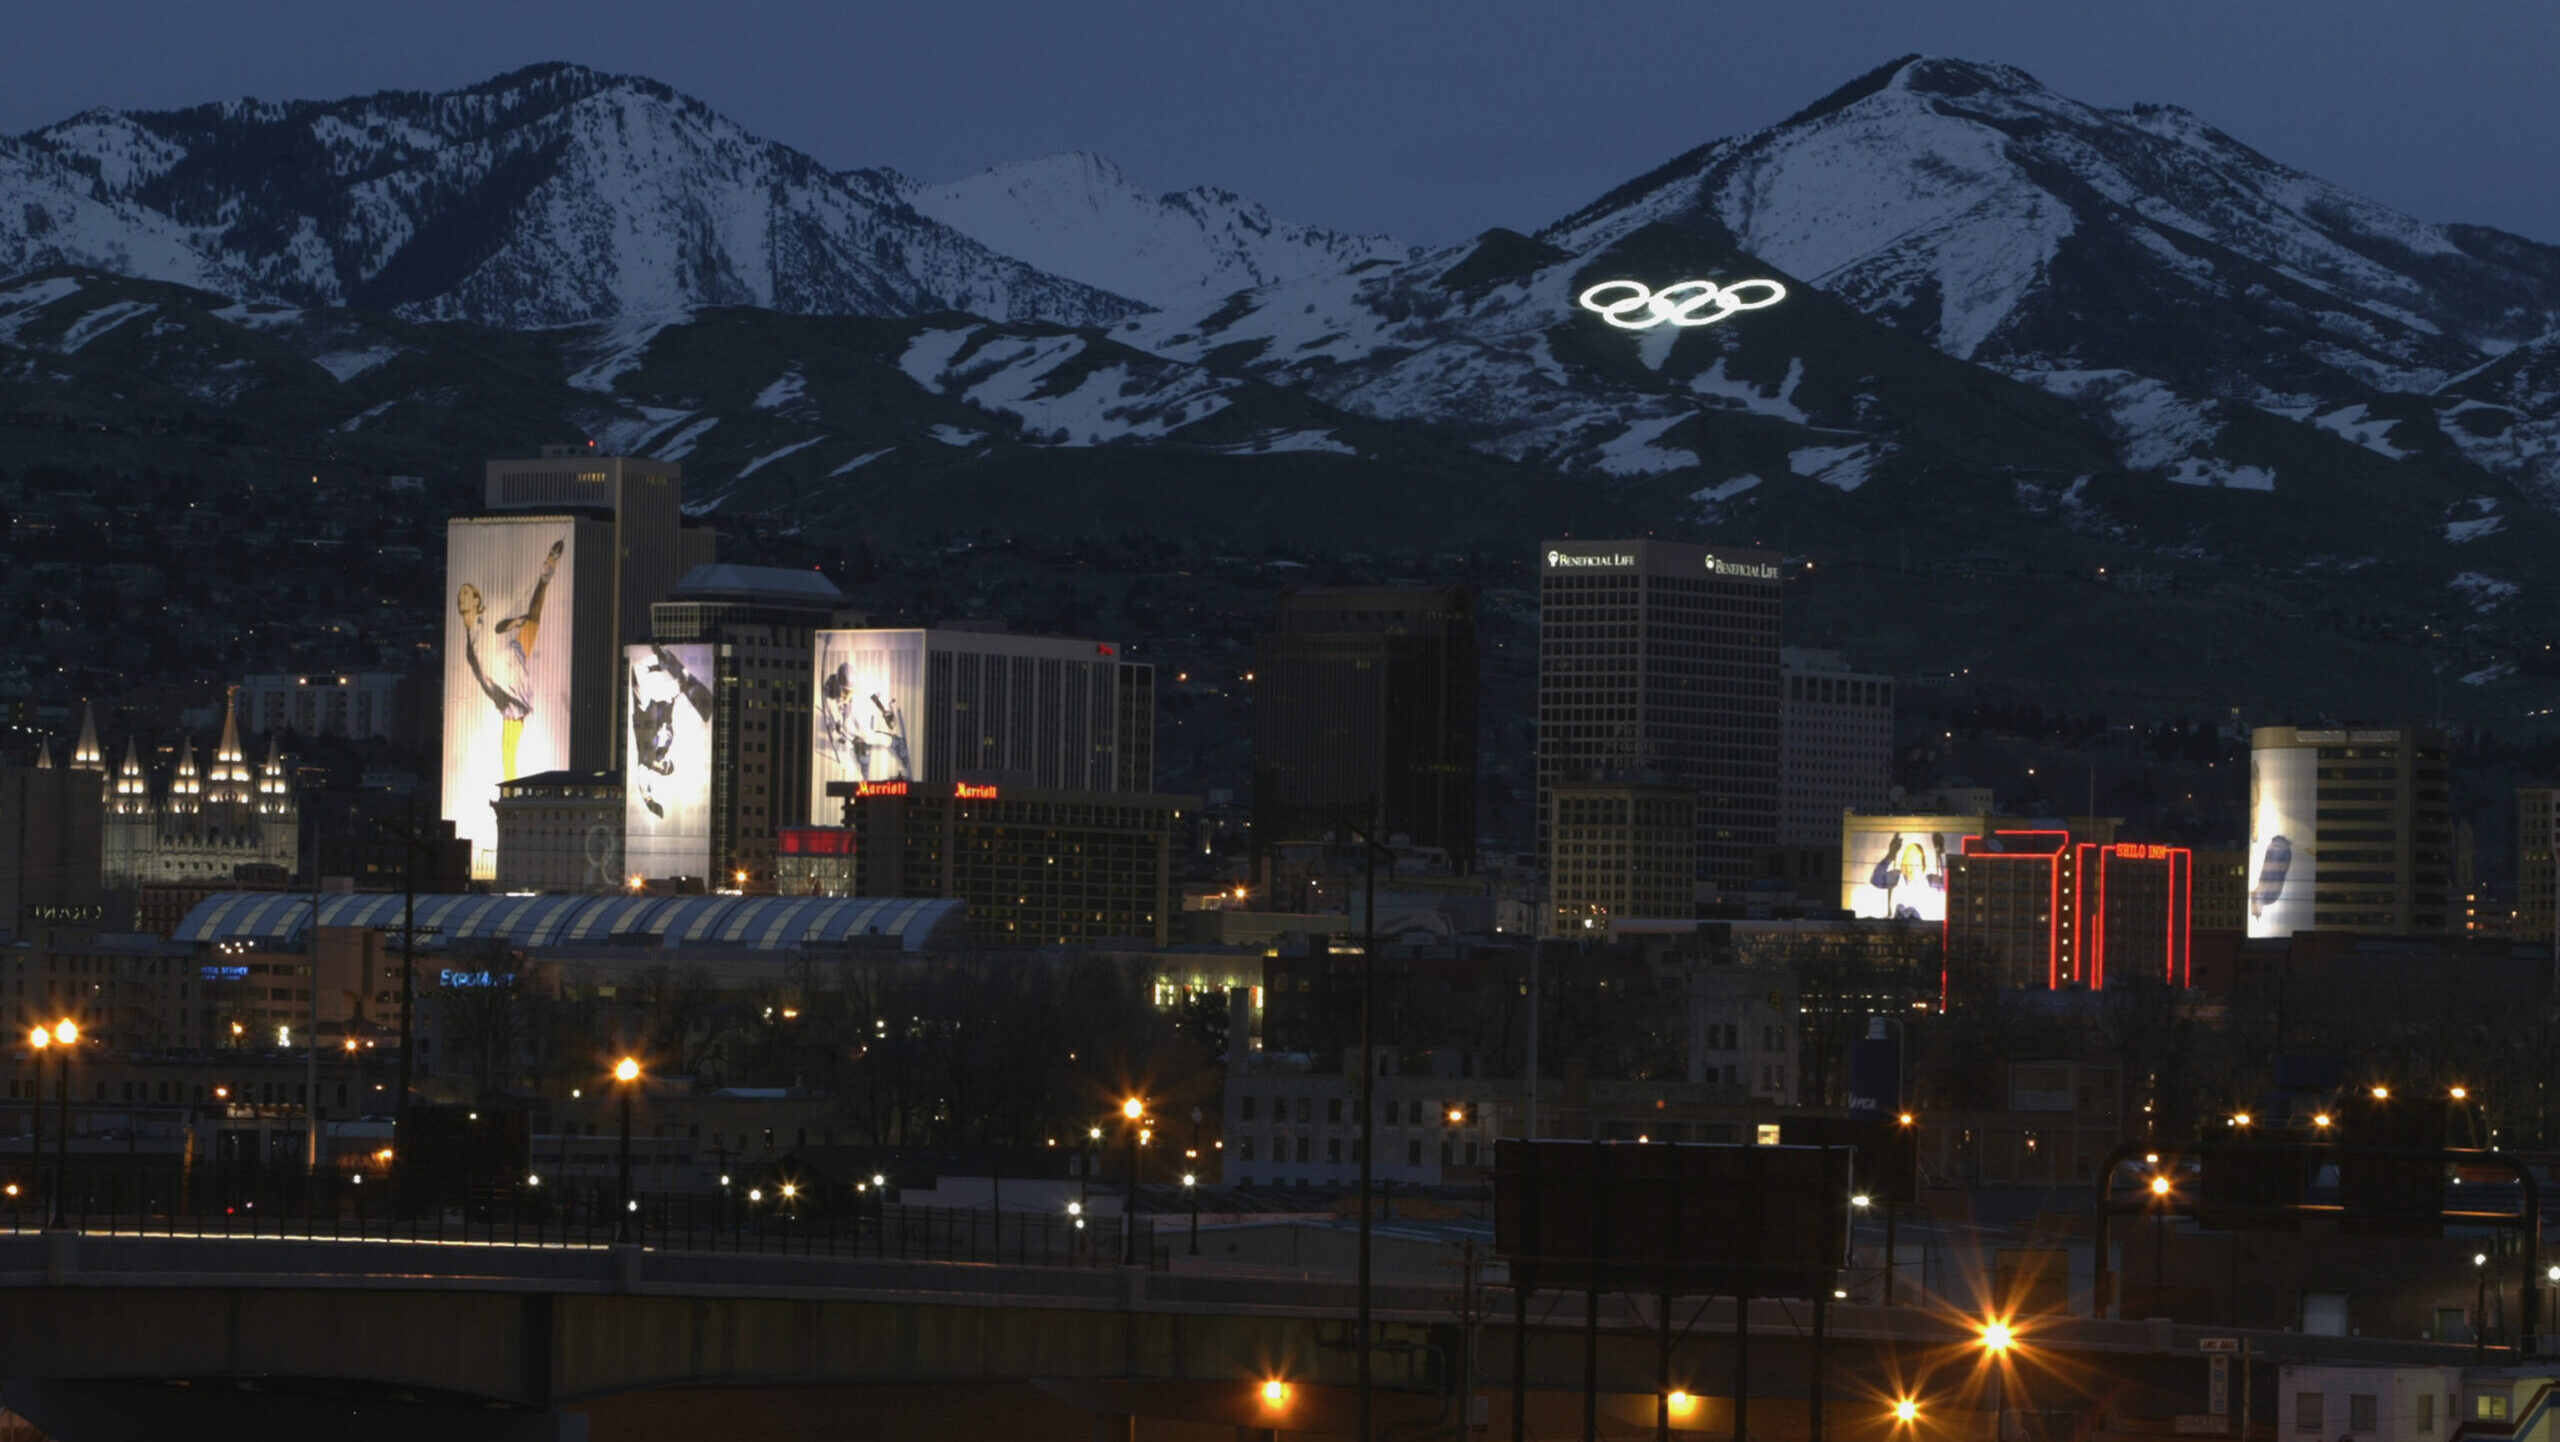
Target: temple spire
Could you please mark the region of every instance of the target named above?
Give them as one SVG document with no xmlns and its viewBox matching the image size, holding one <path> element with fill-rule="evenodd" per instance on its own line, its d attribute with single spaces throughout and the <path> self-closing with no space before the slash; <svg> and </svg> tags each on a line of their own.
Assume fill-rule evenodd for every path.
<svg viewBox="0 0 2560 1442">
<path fill-rule="evenodd" d="M 70 764 L 73 769 L 93 770 L 104 774 L 106 769 L 95 726 L 93 707 L 84 701 L 81 730 Z"/>
</svg>

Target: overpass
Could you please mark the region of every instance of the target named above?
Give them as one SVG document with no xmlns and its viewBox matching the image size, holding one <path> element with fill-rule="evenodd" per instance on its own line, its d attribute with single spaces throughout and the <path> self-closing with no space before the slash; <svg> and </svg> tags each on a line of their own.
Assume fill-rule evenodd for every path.
<svg viewBox="0 0 2560 1442">
<path fill-rule="evenodd" d="M 667 1251 L 632 1246 L 102 1235 L 68 1230 L 0 1234 L 0 1399 L 66 1442 L 143 1438 L 365 1434 L 371 1442 L 416 1438 L 571 1439 L 701 1435 L 691 1417 L 768 1416 L 800 1390 L 861 1411 L 874 1436 L 1119 1438 L 1349 1431 L 1353 1294 L 1343 1279 L 1265 1273 Z M 2103 1412 L 2166 1417 L 2206 1412 L 2202 1329 L 2158 1323 L 2029 1317 L 1995 1387 L 1971 1319 L 1924 1308 L 1833 1305 L 1823 1367 L 1825 1436 L 1847 1442 L 1930 1442 L 1990 1435 L 1989 1408 L 2086 1434 Z M 1587 1347 L 1614 1436 L 1649 1434 L 1667 1334 L 1670 1377 L 1696 1399 L 1678 1429 L 1729 1435 L 1737 1333 L 1731 1301 L 1674 1304 L 1667 1322 L 1653 1298 L 1605 1297 L 1588 1329 L 1580 1295 L 1532 1297 L 1525 1357 L 1532 1436 L 1578 1436 Z M 1377 1287 L 1380 1416 L 1398 1442 L 1458 1434 L 1460 1381 L 1471 1368 L 1495 1440 L 1507 1437 L 1513 1350 L 1508 1292 L 1478 1290 L 1471 1320 L 1455 1274 L 1445 1283 L 1399 1280 Z M 1751 1435 L 1774 1442 L 1807 1437 L 1815 1350 L 1805 1305 L 1758 1302 L 1748 1315 Z M 2470 1362 L 2469 1347 L 2262 1332 L 2248 1336 L 2261 1400 L 2272 1406 L 2275 1363 L 2292 1360 Z M 1896 1434 L 1890 1408 L 1904 1396 L 1919 1402 L 1926 1431 Z"/>
</svg>

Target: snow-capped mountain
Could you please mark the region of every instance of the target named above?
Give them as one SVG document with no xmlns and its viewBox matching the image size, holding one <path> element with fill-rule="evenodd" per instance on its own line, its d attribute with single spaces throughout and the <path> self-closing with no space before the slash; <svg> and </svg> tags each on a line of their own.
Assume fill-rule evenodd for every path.
<svg viewBox="0 0 2560 1442">
<path fill-rule="evenodd" d="M 802 153 L 749 134 L 706 107 L 655 82 L 546 64 L 448 94 L 390 93 L 334 102 L 233 102 L 168 112 L 90 112 L 25 138 L 27 147 L 86 177 L 92 203 L 135 217 L 160 248 L 131 267 L 136 273 L 197 283 L 167 251 L 170 234 L 182 235 L 207 271 L 242 274 L 265 296 L 303 305 L 349 305 L 523 327 L 682 311 L 698 305 L 757 305 L 788 312 L 891 315 L 963 310 L 999 318 L 1098 323 L 1137 309 L 1131 301 L 999 254 L 914 210 L 878 176 L 833 173 Z"/>
<path fill-rule="evenodd" d="M 1003 254 L 1159 309 L 1177 309 L 1223 298 L 1230 293 L 1314 275 L 1347 271 L 1373 261 L 1403 262 L 1413 251 L 1385 236 L 1359 236 L 1276 220 L 1263 206 L 1222 188 L 1200 187 L 1158 194 L 1145 191 L 1108 159 L 1080 152 L 998 166 L 950 183 L 932 185 L 900 179 L 902 193 L 914 208 Z"/>
<path fill-rule="evenodd" d="M 2216 447 L 2239 406 L 2313 422 L 2385 393 L 2426 395 L 2514 346 L 2546 335 L 2560 316 L 2560 249 L 2483 228 L 2423 223 L 2273 161 L 2175 107 L 2100 110 L 2056 94 L 2012 67 L 1913 57 L 1881 67 L 1770 129 L 1701 146 L 1542 230 L 1545 242 L 1581 254 L 1649 225 L 1703 226 L 1952 355 L 1995 367 L 2101 412 L 2123 435 L 2126 466 L 2228 483 L 2241 468 Z M 2560 467 L 2514 470 L 2516 477 L 2560 495 Z"/>
<path fill-rule="evenodd" d="M 0 277 L 55 266 L 90 266 L 144 277 L 213 288 L 246 287 L 249 278 L 199 249 L 183 226 L 130 200 L 98 194 L 90 176 L 67 164 L 45 147 L 0 137 L 0 234 Z"/>
</svg>

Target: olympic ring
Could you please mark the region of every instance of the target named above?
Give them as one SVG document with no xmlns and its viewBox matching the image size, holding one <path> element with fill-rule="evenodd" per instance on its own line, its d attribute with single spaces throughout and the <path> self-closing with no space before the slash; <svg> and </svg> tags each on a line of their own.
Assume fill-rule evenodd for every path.
<svg viewBox="0 0 2560 1442">
<path fill-rule="evenodd" d="M 1773 280 L 1752 278 L 1722 286 L 1706 280 L 1683 280 L 1656 290 L 1633 280 L 1608 280 L 1583 290 L 1577 303 L 1614 327 L 1627 330 L 1644 330 L 1663 324 L 1687 328 L 1714 324 L 1736 313 L 1773 306 L 1786 296 L 1785 286 Z M 1746 299 L 1741 293 L 1747 288 L 1759 288 L 1757 298 Z M 1604 292 L 1625 292 L 1620 298 L 1601 300 Z"/>
</svg>

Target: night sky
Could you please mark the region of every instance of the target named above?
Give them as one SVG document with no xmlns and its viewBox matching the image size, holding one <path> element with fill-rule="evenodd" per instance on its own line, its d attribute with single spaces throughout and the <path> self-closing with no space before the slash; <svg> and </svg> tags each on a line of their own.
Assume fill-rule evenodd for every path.
<svg viewBox="0 0 2560 1442">
<path fill-rule="evenodd" d="M 0 48 L 0 127 L 19 133 L 96 105 L 153 109 L 234 97 L 327 98 L 388 88 L 452 88 L 537 60 L 566 60 L 654 77 L 831 166 L 888 165 L 932 181 L 1070 148 L 1104 153 L 1151 189 L 1215 183 L 1263 201 L 1283 218 L 1442 244 L 1498 224 L 1530 229 L 1689 147 L 1774 122 L 1873 65 L 1910 51 L 2016 64 L 2068 96 L 2110 107 L 2143 101 L 2179 104 L 2262 152 L 2428 220 L 2481 222 L 2560 244 L 2560 6 L 2545 0 L 2210 0 L 1967 0 L 1826 0 L 1749 8 L 1729 3 L 1188 3 L 1149 5 L 1022 0 L 988 4 L 704 3 L 465 0 L 389 6 L 242 0 L 221 4 L 54 4 L 11 6 L 11 44 Z"/>
</svg>

